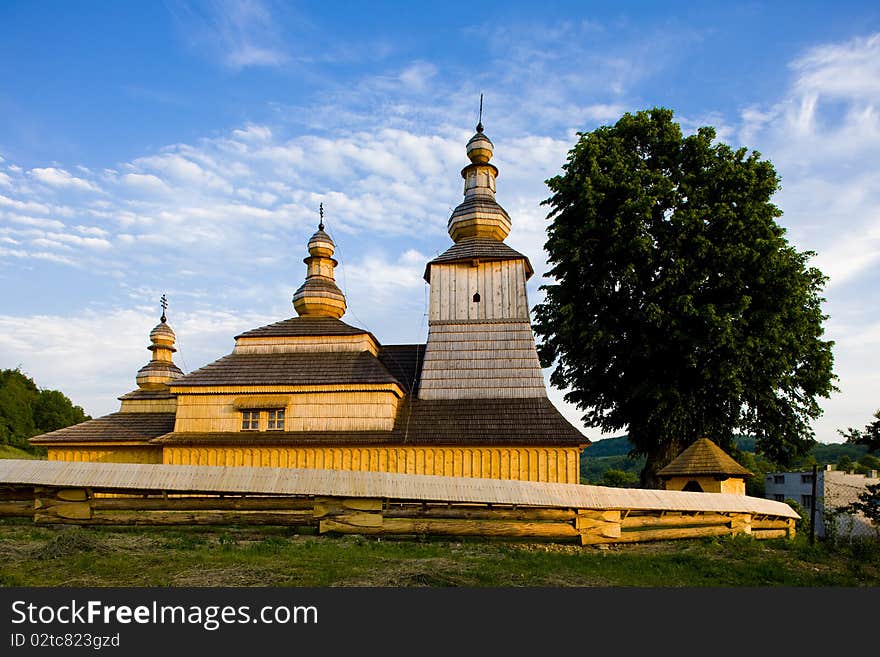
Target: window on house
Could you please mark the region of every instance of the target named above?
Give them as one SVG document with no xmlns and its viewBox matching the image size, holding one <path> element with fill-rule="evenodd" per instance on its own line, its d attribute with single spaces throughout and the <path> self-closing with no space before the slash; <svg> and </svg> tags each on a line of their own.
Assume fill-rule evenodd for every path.
<svg viewBox="0 0 880 657">
<path fill-rule="evenodd" d="M 246 431 L 255 431 L 259 429 L 260 411 L 242 411 L 242 419 L 241 430 Z"/>
<path fill-rule="evenodd" d="M 812 474 L 802 474 L 801 477 L 801 482 L 804 484 L 812 484 L 813 478 Z"/>
<path fill-rule="evenodd" d="M 784 502 L 785 498 L 783 494 L 774 494 L 773 497 L 775 501 Z"/>
<path fill-rule="evenodd" d="M 812 508 L 813 501 L 813 497 L 810 495 L 803 495 L 801 496 L 802 500 L 802 505 L 806 508 Z"/>
<path fill-rule="evenodd" d="M 783 475 L 774 475 L 774 479 L 773 483 L 776 484 L 784 484 L 785 482 L 785 476 Z"/>
<path fill-rule="evenodd" d="M 267 430 L 284 430 L 285 426 L 285 409 L 278 409 L 276 410 L 268 410 Z"/>
</svg>

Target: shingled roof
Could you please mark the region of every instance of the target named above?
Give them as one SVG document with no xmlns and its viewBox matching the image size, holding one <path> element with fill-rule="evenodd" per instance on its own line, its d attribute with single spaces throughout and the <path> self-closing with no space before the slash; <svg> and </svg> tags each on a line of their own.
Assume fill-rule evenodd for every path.
<svg viewBox="0 0 880 657">
<path fill-rule="evenodd" d="M 337 319 L 330 317 L 305 317 L 295 317 L 251 330 L 236 336 L 236 338 L 286 337 L 319 336 L 370 335 L 375 340 L 371 333 L 365 330 L 351 326 Z"/>
<path fill-rule="evenodd" d="M 424 360 L 425 344 L 411 344 L 407 345 L 387 345 L 380 347 L 378 359 L 399 382 L 406 393 L 416 394 L 421 374 L 422 367 Z"/>
<path fill-rule="evenodd" d="M 494 239 L 483 237 L 468 237 L 460 240 L 439 256 L 427 263 L 424 274 L 424 279 L 430 283 L 430 270 L 432 263 L 467 262 L 475 260 L 502 260 L 521 259 L 525 260 L 526 278 L 530 277 L 533 273 L 533 269 L 528 258 L 510 247 L 503 242 Z"/>
<path fill-rule="evenodd" d="M 172 399 L 176 397 L 173 393 L 169 392 L 167 386 L 159 390 L 137 389 L 116 398 L 120 400 L 159 400 Z"/>
<path fill-rule="evenodd" d="M 399 405 L 394 427 L 391 431 L 257 432 L 173 433 L 159 437 L 152 442 L 159 444 L 249 444 L 272 445 L 455 445 L 469 444 L 525 446 L 560 445 L 578 446 L 591 444 L 589 440 L 563 417 L 547 398 L 524 399 L 490 399 L 422 400 L 410 398 Z"/>
<path fill-rule="evenodd" d="M 34 444 L 94 441 L 109 442 L 148 441 L 174 430 L 175 413 L 157 413 L 117 412 L 69 427 L 29 438 L 30 442 Z"/>
<path fill-rule="evenodd" d="M 672 461 L 666 466 L 658 471 L 657 475 L 663 479 L 676 476 L 716 475 L 747 477 L 754 476 L 751 472 L 738 463 L 713 442 L 707 438 L 700 438 L 684 450 Z"/>
<path fill-rule="evenodd" d="M 304 385 L 393 384 L 402 385 L 385 367 L 378 359 L 368 352 L 288 352 L 282 353 L 260 353 L 230 354 L 173 382 L 173 387 L 217 386 Z"/>
</svg>

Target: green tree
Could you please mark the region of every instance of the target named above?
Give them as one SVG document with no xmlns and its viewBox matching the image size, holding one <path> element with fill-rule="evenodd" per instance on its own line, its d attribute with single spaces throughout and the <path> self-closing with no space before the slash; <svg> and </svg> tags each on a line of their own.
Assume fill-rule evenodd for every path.
<svg viewBox="0 0 880 657">
<path fill-rule="evenodd" d="M 638 477 L 633 473 L 618 469 L 609 469 L 604 472 L 599 482 L 601 486 L 626 488 L 635 485 L 638 481 Z"/>
<path fill-rule="evenodd" d="M 836 469 L 843 472 L 848 472 L 854 470 L 854 464 L 851 458 L 847 455 L 842 455 L 838 460 L 836 464 Z"/>
<path fill-rule="evenodd" d="M 36 427 L 40 433 L 52 431 L 85 421 L 86 416 L 82 408 L 74 405 L 69 398 L 60 391 L 52 390 L 42 390 L 36 400 L 33 411 L 33 417 Z"/>
<path fill-rule="evenodd" d="M 867 485 L 865 490 L 859 493 L 857 497 L 857 501 L 840 510 L 847 513 L 862 513 L 876 525 L 880 525 L 880 484 Z"/>
<path fill-rule="evenodd" d="M 871 453 L 880 452 L 880 409 L 874 415 L 875 421 L 871 422 L 862 430 L 850 428 L 845 431 L 838 432 L 846 438 L 848 443 L 865 445 Z"/>
<path fill-rule="evenodd" d="M 30 446 L 27 439 L 37 434 L 59 429 L 91 419 L 80 406 L 75 406 L 68 397 L 59 391 L 51 390 L 40 390 L 32 379 L 17 369 L 0 370 L 0 444 L 6 444 L 38 452 Z"/>
<path fill-rule="evenodd" d="M 17 369 L 0 370 L 0 428 L 4 444 L 22 447 L 26 443 L 26 439 L 36 433 L 36 428 L 33 416 L 33 409 L 35 401 L 39 394 L 39 390 L 32 380 Z"/>
<path fill-rule="evenodd" d="M 817 399 L 833 392 L 832 343 L 823 339 L 822 289 L 827 277 L 807 264 L 813 252 L 799 252 L 788 244 L 776 219 L 782 214 L 770 200 L 780 183 L 773 166 L 756 153 L 715 142 L 715 130 L 707 126 L 684 138 L 669 109 L 656 109 L 625 115 L 615 124 L 580 134 L 560 175 L 548 180 L 551 224 L 545 246 L 551 266 L 544 302 L 535 307 L 535 329 L 541 340 L 538 348 L 543 367 L 552 367 L 551 384 L 567 391 L 565 398 L 584 412 L 583 422 L 610 432 L 627 430 L 635 453 L 647 456 L 641 479 L 644 486 L 657 486 L 656 472 L 696 438 L 706 435 L 729 451 L 736 431 L 755 435 L 757 451 L 784 465 L 809 451 L 815 441 L 808 422 L 822 414 Z"/>
</svg>

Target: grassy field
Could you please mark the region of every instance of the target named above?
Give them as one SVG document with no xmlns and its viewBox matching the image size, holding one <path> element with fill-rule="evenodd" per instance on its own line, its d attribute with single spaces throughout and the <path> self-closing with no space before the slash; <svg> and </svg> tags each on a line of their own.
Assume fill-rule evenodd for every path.
<svg viewBox="0 0 880 657">
<path fill-rule="evenodd" d="M 29 520 L 0 520 L 0 586 L 213 586 L 544 587 L 752 587 L 756 586 L 849 587 L 880 586 L 880 552 L 876 544 L 831 548 L 821 544 L 809 546 L 804 536 L 793 540 L 756 541 L 746 537 L 653 543 L 600 549 L 566 545 L 418 539 L 403 540 L 299 535 L 285 529 L 50 528 L 36 527 Z"/>
<path fill-rule="evenodd" d="M 24 450 L 8 445 L 0 445 L 0 459 L 29 459 L 29 460 L 42 458 Z"/>
</svg>

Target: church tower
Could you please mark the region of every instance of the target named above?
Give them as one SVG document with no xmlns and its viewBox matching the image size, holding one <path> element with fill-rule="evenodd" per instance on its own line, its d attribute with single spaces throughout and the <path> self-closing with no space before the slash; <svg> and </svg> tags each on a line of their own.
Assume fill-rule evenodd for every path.
<svg viewBox="0 0 880 657">
<path fill-rule="evenodd" d="M 430 285 L 429 330 L 418 396 L 425 400 L 494 398 L 546 398 L 546 391 L 530 323 L 525 283 L 533 272 L 529 259 L 503 242 L 511 230 L 511 218 L 495 199 L 497 169 L 491 162 L 494 147 L 479 123 L 465 150 L 471 162 L 460 171 L 464 182 L 464 200 L 453 212 L 448 222 L 448 231 L 455 245 L 427 264 L 424 277 Z"/>
</svg>

